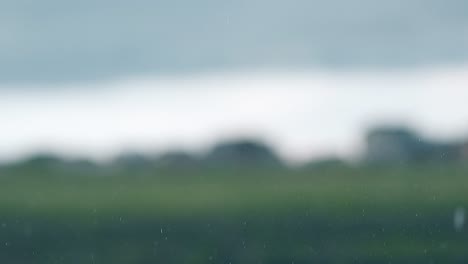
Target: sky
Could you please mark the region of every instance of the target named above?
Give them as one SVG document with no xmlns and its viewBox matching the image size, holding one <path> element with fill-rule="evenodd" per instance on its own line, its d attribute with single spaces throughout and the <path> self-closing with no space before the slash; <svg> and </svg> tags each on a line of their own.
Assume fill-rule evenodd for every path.
<svg viewBox="0 0 468 264">
<path fill-rule="evenodd" d="M 289 70 L 318 67 L 332 70 L 337 69 L 415 67 L 429 65 L 462 65 L 468 60 L 468 2 L 464 0 L 252 0 L 229 1 L 209 0 L 190 1 L 186 0 L 84 0 L 75 2 L 55 0 L 0 0 L 0 83 L 88 82 L 103 79 L 113 79 L 123 76 L 207 73 L 215 71 L 243 71 L 247 69 L 269 68 Z"/>
<path fill-rule="evenodd" d="M 355 157 L 363 147 L 362 136 L 369 127 L 385 123 L 409 125 L 426 136 L 440 139 L 461 138 L 468 134 L 468 110 L 463 99 L 468 97 L 468 12 L 468 2 L 463 0 L 327 0 L 293 0 L 193 1 L 183 0 L 163 1 L 137 0 L 133 1 L 85 0 L 73 3 L 55 0 L 0 0 L 0 161 L 21 158 L 36 152 L 50 151 L 69 156 L 84 156 L 103 161 L 125 150 L 153 153 L 171 148 L 204 151 L 219 140 L 236 137 L 256 137 L 267 141 L 285 158 L 294 162 L 327 155 L 337 155 L 347 158 Z"/>
<path fill-rule="evenodd" d="M 83 90 L 72 85 L 58 92 L 51 89 L 45 91 L 15 90 L 0 98 L 2 125 L 0 147 L 0 161 L 23 157 L 32 152 L 54 152 L 74 157 L 88 157 L 104 161 L 123 151 L 138 151 L 152 154 L 169 149 L 180 149 L 202 153 L 218 141 L 238 137 L 251 137 L 264 140 L 275 148 L 282 157 L 292 162 L 301 162 L 325 156 L 338 156 L 349 159 L 355 158 L 363 146 L 362 140 L 366 130 L 376 125 L 385 124 L 407 125 L 429 138 L 440 140 L 465 137 L 468 133 L 468 113 L 465 109 L 468 96 L 468 67 L 452 69 L 448 68 L 424 70 L 384 72 L 330 72 L 308 71 L 289 73 L 256 72 L 200 75 L 184 78 L 132 78 L 96 83 Z"/>
</svg>

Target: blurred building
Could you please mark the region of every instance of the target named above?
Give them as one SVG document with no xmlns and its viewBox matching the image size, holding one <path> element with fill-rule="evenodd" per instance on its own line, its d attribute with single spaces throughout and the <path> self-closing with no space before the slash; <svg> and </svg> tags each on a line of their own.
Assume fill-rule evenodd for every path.
<svg viewBox="0 0 468 264">
<path fill-rule="evenodd" d="M 463 156 L 468 157 L 468 150 L 467 146 L 458 142 L 437 142 L 425 139 L 421 136 L 407 128 L 401 127 L 379 127 L 369 131 L 366 137 L 366 149 L 365 160 L 370 163 L 405 164 L 410 163 L 433 162 L 457 162 L 461 160 Z"/>
</svg>

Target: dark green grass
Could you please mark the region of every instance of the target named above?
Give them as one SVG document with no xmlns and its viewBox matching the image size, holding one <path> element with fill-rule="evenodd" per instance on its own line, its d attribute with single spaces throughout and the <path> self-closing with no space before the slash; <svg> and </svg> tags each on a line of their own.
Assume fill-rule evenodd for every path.
<svg viewBox="0 0 468 264">
<path fill-rule="evenodd" d="M 27 168 L 4 169 L 0 173 L 0 263 L 432 263 L 466 263 L 468 259 L 468 232 L 456 232 L 453 227 L 454 208 L 468 206 L 468 170 L 460 166 L 434 166 L 403 168 L 331 168 L 319 170 L 298 171 L 258 169 L 230 169 L 120 170 L 70 171 L 65 169 Z"/>
</svg>

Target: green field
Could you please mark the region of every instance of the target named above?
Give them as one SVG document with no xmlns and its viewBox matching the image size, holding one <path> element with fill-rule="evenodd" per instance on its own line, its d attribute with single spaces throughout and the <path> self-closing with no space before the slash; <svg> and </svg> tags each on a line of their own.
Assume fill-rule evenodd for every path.
<svg viewBox="0 0 468 264">
<path fill-rule="evenodd" d="M 468 263 L 468 231 L 454 229 L 453 218 L 455 209 L 468 206 L 468 168 L 460 166 L 434 166 L 381 168 L 330 168 L 310 170 L 201 168 L 128 170 L 123 169 L 75 170 L 18 167 L 0 170 L 0 263 L 263 263 Z"/>
</svg>

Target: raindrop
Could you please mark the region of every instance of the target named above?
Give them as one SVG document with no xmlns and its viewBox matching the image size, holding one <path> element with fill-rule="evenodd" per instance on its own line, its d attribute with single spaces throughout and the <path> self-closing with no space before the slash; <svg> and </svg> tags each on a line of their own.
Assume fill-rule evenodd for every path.
<svg viewBox="0 0 468 264">
<path fill-rule="evenodd" d="M 454 214 L 454 227 L 457 232 L 461 231 L 463 228 L 464 227 L 466 218 L 465 213 L 465 209 L 461 207 L 459 207 L 455 209 Z"/>
</svg>

